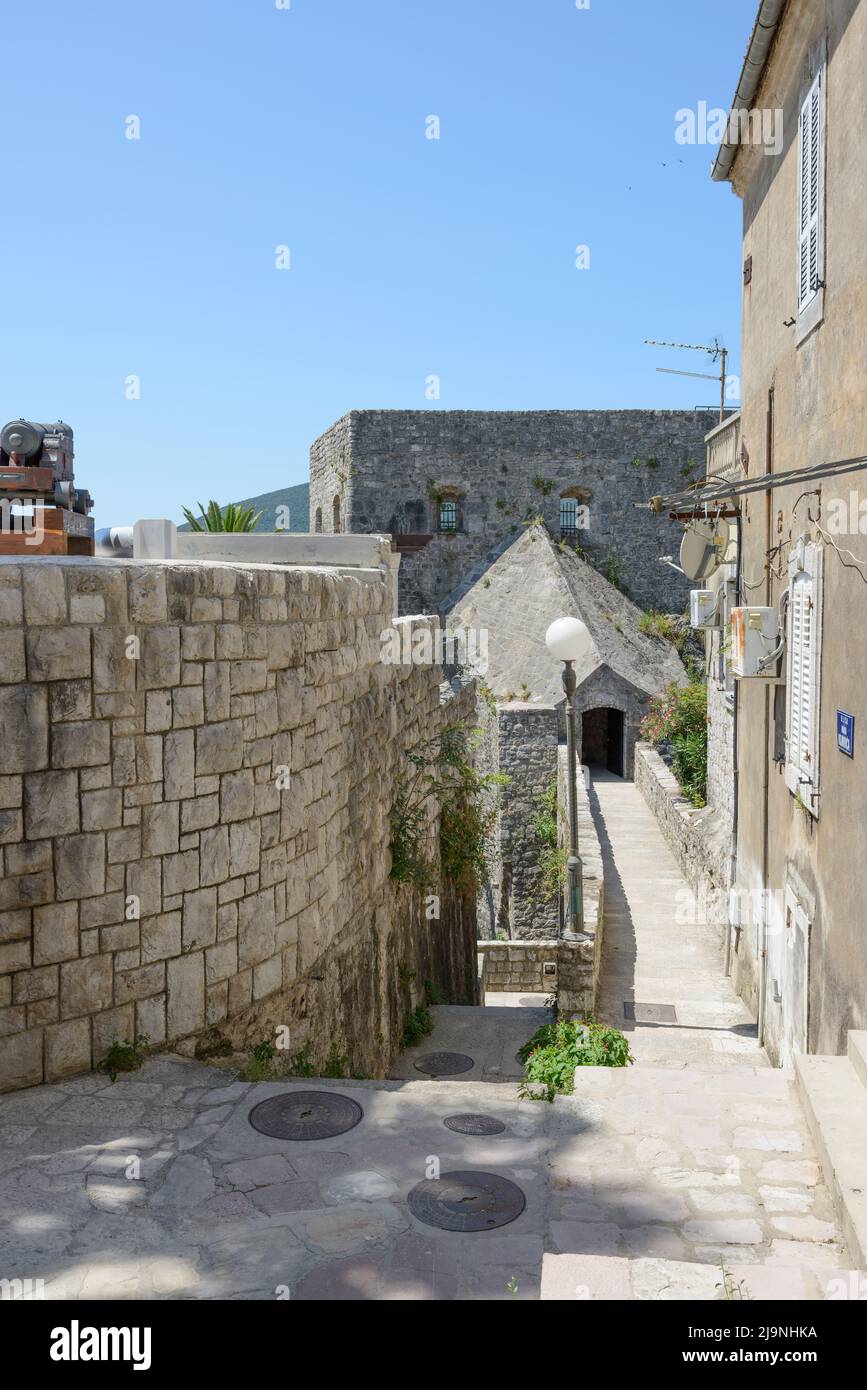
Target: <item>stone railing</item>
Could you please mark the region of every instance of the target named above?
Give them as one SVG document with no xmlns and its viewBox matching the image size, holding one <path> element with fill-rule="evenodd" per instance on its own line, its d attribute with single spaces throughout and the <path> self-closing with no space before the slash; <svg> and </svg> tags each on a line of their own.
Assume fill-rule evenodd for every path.
<svg viewBox="0 0 867 1390">
<path fill-rule="evenodd" d="M 381 1075 L 398 1049 L 403 1025 L 429 979 L 453 1002 L 475 1002 L 475 906 L 442 887 L 438 917 L 428 921 L 424 899 L 390 880 L 389 813 L 410 750 L 449 723 L 473 724 L 474 686 L 443 688 L 437 665 L 384 665 L 379 636 L 393 622 L 393 592 L 387 566 L 357 573 L 323 567 L 72 559 L 0 561 L 0 725 L 4 731 L 0 781 L 0 1091 L 79 1073 L 99 1063 L 112 1043 L 147 1034 L 151 1044 L 203 1055 L 250 1046 L 287 1027 L 292 1051 L 308 1046 L 319 1064 L 334 1047 L 354 1072 Z M 404 619 L 401 624 L 435 625 L 435 619 Z"/>
</svg>

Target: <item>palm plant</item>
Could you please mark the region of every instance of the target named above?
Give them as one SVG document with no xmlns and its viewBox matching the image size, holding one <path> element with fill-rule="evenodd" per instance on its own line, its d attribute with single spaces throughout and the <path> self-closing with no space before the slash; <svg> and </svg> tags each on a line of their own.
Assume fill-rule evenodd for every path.
<svg viewBox="0 0 867 1390">
<path fill-rule="evenodd" d="M 191 530 L 197 532 L 239 532 L 248 533 L 255 530 L 264 511 L 254 512 L 253 507 L 231 503 L 222 509 L 215 500 L 211 499 L 206 509 L 198 502 L 200 515 L 198 518 L 189 508 L 183 508 L 183 514 Z"/>
</svg>

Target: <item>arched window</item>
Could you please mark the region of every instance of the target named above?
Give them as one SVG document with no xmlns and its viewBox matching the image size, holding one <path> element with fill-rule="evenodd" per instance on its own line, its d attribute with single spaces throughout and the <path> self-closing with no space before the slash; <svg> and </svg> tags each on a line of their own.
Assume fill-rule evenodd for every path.
<svg viewBox="0 0 867 1390">
<path fill-rule="evenodd" d="M 334 496 L 333 503 L 333 533 L 338 535 L 341 531 L 341 503 L 339 494 Z"/>
<path fill-rule="evenodd" d="M 316 534 L 322 534 L 322 508 L 317 506 L 315 514 L 315 521 L 314 528 Z"/>
</svg>

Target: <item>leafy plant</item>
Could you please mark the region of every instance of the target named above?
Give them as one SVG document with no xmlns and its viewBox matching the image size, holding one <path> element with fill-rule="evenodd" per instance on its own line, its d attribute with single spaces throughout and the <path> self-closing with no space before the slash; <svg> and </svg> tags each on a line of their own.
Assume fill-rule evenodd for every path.
<svg viewBox="0 0 867 1390">
<path fill-rule="evenodd" d="M 403 1044 L 405 1048 L 412 1047 L 433 1030 L 433 1021 L 427 1004 L 421 1003 L 410 1013 L 405 1023 L 403 1033 Z"/>
<path fill-rule="evenodd" d="M 548 479 L 541 473 L 537 473 L 532 476 L 531 482 L 533 487 L 542 492 L 543 495 L 547 496 L 554 490 L 556 483 L 554 480 Z"/>
<path fill-rule="evenodd" d="M 694 681 L 684 687 L 672 682 L 662 692 L 651 699 L 649 711 L 642 723 L 641 734 L 657 747 L 671 747 L 673 754 L 673 768 L 682 791 L 697 807 L 706 805 L 707 779 L 707 692 L 704 683 Z"/>
<path fill-rule="evenodd" d="M 638 628 L 643 634 L 665 640 L 675 645 L 680 635 L 678 628 L 670 615 L 657 611 L 647 611 L 640 614 Z"/>
<path fill-rule="evenodd" d="M 264 1063 L 272 1061 L 276 1054 L 276 1048 L 273 1042 L 267 1040 L 255 1045 L 251 1049 L 251 1054 L 255 1061 Z"/>
<path fill-rule="evenodd" d="M 470 761 L 482 732 L 478 730 L 471 736 L 459 726 L 449 726 L 441 734 L 417 747 L 406 756 L 413 771 L 398 779 L 395 800 L 390 817 L 392 865 L 391 876 L 397 882 L 410 883 L 424 893 L 434 887 L 438 880 L 436 859 L 429 848 L 431 819 L 435 806 L 439 805 L 439 873 L 460 891 L 475 892 L 488 876 L 485 852 L 487 834 L 496 818 L 496 805 L 491 804 L 491 789 L 509 781 L 504 774 L 479 773 Z"/>
<path fill-rule="evenodd" d="M 142 1053 L 149 1040 L 149 1034 L 136 1034 L 133 1039 L 121 1042 L 115 1037 L 100 1067 L 109 1077 L 112 1083 L 116 1082 L 117 1075 L 122 1072 L 128 1072 L 140 1069 L 144 1061 Z"/>
<path fill-rule="evenodd" d="M 323 1070 L 322 1075 L 327 1078 L 341 1079 L 345 1077 L 348 1060 L 347 1056 L 340 1054 L 335 1043 L 330 1051 Z"/>
<path fill-rule="evenodd" d="M 299 1051 L 291 1056 L 287 1070 L 287 1075 L 298 1077 L 311 1077 L 317 1074 L 311 1058 L 312 1049 L 311 1044 L 307 1042 Z"/>
<path fill-rule="evenodd" d="M 624 594 L 628 593 L 627 587 L 624 582 L 622 577 L 622 573 L 619 562 L 612 552 L 609 551 L 602 569 L 602 572 L 607 581 Z"/>
<path fill-rule="evenodd" d="M 424 993 L 425 1003 L 431 1006 L 445 1004 L 445 996 L 439 986 L 434 982 L 430 980 L 426 980 L 424 986 Z"/>
<path fill-rule="evenodd" d="M 574 1086 L 574 1070 L 580 1066 L 625 1067 L 633 1061 L 627 1039 L 619 1030 L 599 1025 L 592 1019 L 585 1022 L 560 1020 L 542 1026 L 520 1050 L 518 1055 L 524 1067 L 524 1079 L 520 1092 L 522 1098 L 546 1100 L 551 1103 L 558 1094 L 571 1094 Z M 541 1085 L 543 1089 L 540 1093 L 532 1089 L 534 1085 Z"/>
<path fill-rule="evenodd" d="M 722 1290 L 722 1296 L 725 1301 L 731 1301 L 752 1300 L 752 1296 L 744 1280 L 736 1280 L 730 1271 L 725 1268 L 724 1257 L 720 1256 L 720 1265 L 723 1277 L 721 1283 L 717 1283 L 715 1287 Z"/>
<path fill-rule="evenodd" d="M 222 509 L 215 500 L 211 499 L 206 510 L 199 501 L 200 516 L 196 517 L 190 509 L 183 507 L 183 514 L 191 530 L 195 532 L 222 532 L 245 533 L 253 532 L 262 516 L 264 511 L 255 512 L 252 506 L 245 507 L 232 503 Z"/>
<path fill-rule="evenodd" d="M 566 846 L 558 844 L 558 818 L 559 814 L 557 784 L 555 778 L 545 790 L 534 798 L 537 809 L 530 819 L 530 827 L 541 847 L 539 862 L 539 878 L 531 896 L 534 902 L 548 901 L 559 896 L 565 882 L 568 853 Z"/>
</svg>

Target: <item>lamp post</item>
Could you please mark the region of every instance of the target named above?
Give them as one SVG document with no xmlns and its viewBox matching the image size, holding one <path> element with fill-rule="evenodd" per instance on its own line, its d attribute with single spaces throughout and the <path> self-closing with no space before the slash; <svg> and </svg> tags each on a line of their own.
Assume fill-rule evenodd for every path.
<svg viewBox="0 0 867 1390">
<path fill-rule="evenodd" d="M 584 623 L 573 617 L 563 617 L 552 623 L 546 633 L 546 645 L 553 656 L 564 663 L 562 677 L 566 700 L 568 808 L 569 826 L 569 852 L 567 863 L 568 907 L 566 928 L 563 933 L 563 939 L 573 941 L 589 940 L 584 932 L 583 895 L 583 872 L 579 852 L 577 828 L 577 791 L 576 720 L 574 701 L 577 679 L 574 663 L 586 654 L 591 644 L 590 634 Z"/>
</svg>

